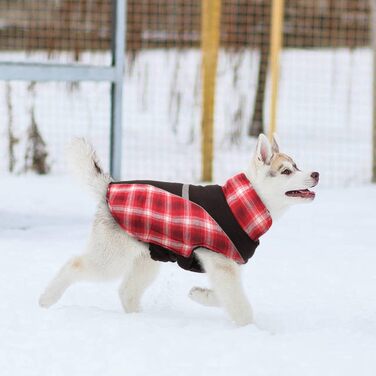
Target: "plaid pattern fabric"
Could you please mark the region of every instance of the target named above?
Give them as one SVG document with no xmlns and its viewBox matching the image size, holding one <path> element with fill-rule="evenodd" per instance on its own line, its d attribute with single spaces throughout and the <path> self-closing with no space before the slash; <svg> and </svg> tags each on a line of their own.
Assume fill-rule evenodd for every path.
<svg viewBox="0 0 376 376">
<path fill-rule="evenodd" d="M 240 263 L 245 263 L 234 245 L 227 235 L 208 213 L 199 205 L 163 190 L 147 184 L 110 184 L 108 188 L 107 197 L 108 206 L 112 215 L 119 224 L 127 233 L 144 242 L 159 245 L 185 257 L 189 257 L 195 248 L 203 247 L 222 254 Z"/>
<path fill-rule="evenodd" d="M 246 174 L 241 173 L 228 180 L 222 188 L 229 206 L 237 221 L 252 240 L 257 240 L 272 226 L 272 219 L 269 212 L 261 200 L 245 175 Z"/>
<path fill-rule="evenodd" d="M 107 200 L 110 212 L 119 225 L 129 234 L 146 243 L 158 245 L 184 257 L 190 257 L 195 248 L 203 247 L 222 254 L 240 263 L 246 262 L 242 257 L 229 237 L 205 209 L 193 202 L 149 184 L 125 183 L 109 184 L 107 195 Z M 222 188 L 227 203 L 236 220 L 244 231 L 251 239 L 256 241 L 264 233 L 268 230 L 272 223 L 269 213 L 249 181 L 244 174 L 239 174 L 228 180 Z"/>
</svg>

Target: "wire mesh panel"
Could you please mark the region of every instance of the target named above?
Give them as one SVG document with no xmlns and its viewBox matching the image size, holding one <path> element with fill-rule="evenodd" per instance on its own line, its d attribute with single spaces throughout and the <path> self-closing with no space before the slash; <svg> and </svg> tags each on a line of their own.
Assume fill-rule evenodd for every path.
<svg viewBox="0 0 376 376">
<path fill-rule="evenodd" d="M 372 55 L 369 32 L 370 17 L 369 0 L 291 0 L 285 2 L 282 64 L 277 117 L 277 127 L 282 149 L 292 154 L 303 167 L 321 171 L 323 185 L 345 185 L 370 181 L 371 176 L 372 84 Z M 126 34 L 127 49 L 123 104 L 123 177 L 197 181 L 201 178 L 201 150 L 202 82 L 201 78 L 202 2 L 207 0 L 128 0 Z M 215 94 L 214 139 L 214 180 L 220 181 L 248 166 L 259 132 L 267 133 L 269 124 L 271 0 L 221 0 L 220 44 Z M 105 65 L 111 62 L 111 0 L 48 0 L 18 1 L 2 0 L 0 4 L 0 61 L 33 61 L 72 62 L 76 64 Z M 79 86 L 88 95 L 85 112 L 93 119 L 108 119 L 108 96 L 96 97 L 95 91 Z M 49 99 L 53 102 L 61 95 L 72 99 L 71 107 L 60 107 L 74 112 L 74 100 L 80 91 L 71 91 L 57 84 L 36 84 L 37 98 L 42 87 L 55 85 L 56 93 L 50 91 Z M 56 133 L 56 143 L 66 139 L 80 127 L 71 125 L 57 128 L 50 125 L 46 132 Z M 7 112 L 10 87 L 1 82 L 3 118 Z M 38 106 L 53 110 L 47 99 Z M 99 126 L 102 142 L 108 134 Z M 12 94 L 12 104 L 16 107 L 17 96 Z M 22 90 L 30 96 L 27 82 Z M 13 94 L 20 89 L 12 83 Z M 104 83 L 103 90 L 108 95 L 108 85 Z M 8 135 L 7 127 L 3 126 L 3 134 Z"/>
<path fill-rule="evenodd" d="M 217 76 L 217 91 L 215 117 L 215 150 L 214 173 L 216 179 L 222 181 L 233 174 L 248 168 L 258 135 L 266 131 L 264 127 L 266 114 L 269 110 L 265 105 L 265 99 L 269 96 L 266 89 L 267 85 L 269 53 L 271 5 L 271 1 L 246 1 L 224 0 L 222 4 L 221 46 Z"/>
<path fill-rule="evenodd" d="M 331 1 L 309 2 L 295 1 L 287 2 L 285 12 L 285 48 L 282 58 L 281 96 L 279 106 L 279 132 L 292 151 L 302 160 L 322 170 L 323 181 L 329 185 L 345 185 L 370 181 L 372 169 L 371 163 L 372 133 L 372 51 L 370 45 L 370 12 L 368 0 L 347 0 L 345 1 Z"/>
<path fill-rule="evenodd" d="M 304 167 L 321 171 L 324 185 L 343 185 L 369 181 L 371 172 L 371 100 L 372 54 L 369 37 L 369 15 L 368 0 L 322 1 L 294 0 L 286 2 L 284 22 L 284 42 L 278 110 L 277 127 L 283 149 L 293 154 Z M 200 147 L 201 85 L 200 79 L 201 1 L 167 1 L 145 0 L 128 2 L 128 66 L 125 93 L 125 174 L 173 179 L 178 178 L 198 180 L 200 176 Z M 221 41 L 216 87 L 214 177 L 220 181 L 248 165 L 257 134 L 268 131 L 270 86 L 269 71 L 271 1 L 247 0 L 222 0 Z"/>
<path fill-rule="evenodd" d="M 124 92 L 124 162 L 123 175 L 127 178 L 146 178 L 172 180 L 197 180 L 200 175 L 200 147 L 199 143 L 200 99 L 200 54 L 199 50 L 200 34 L 200 1 L 183 1 L 129 0 L 127 6 L 127 59 Z"/>
<path fill-rule="evenodd" d="M 67 63 L 87 63 L 99 65 L 110 65 L 111 30 L 112 14 L 112 0 L 0 0 L 0 61 L 41 62 Z"/>
<path fill-rule="evenodd" d="M 372 86 L 372 53 L 369 36 L 369 0 L 326 0 L 318 1 L 292 0 L 285 2 L 284 33 L 284 47 L 282 53 L 282 64 L 277 117 L 277 129 L 283 149 L 293 154 L 302 166 L 321 171 L 323 185 L 344 185 L 369 181 L 371 176 Z M 249 156 L 249 147 L 252 143 L 246 136 L 268 131 L 270 110 L 269 60 L 270 1 L 241 1 L 227 0 L 223 2 L 227 11 L 223 12 L 222 26 L 223 48 L 218 73 L 216 126 L 223 124 L 223 136 L 217 140 L 216 174 L 221 174 L 226 170 L 225 175 L 235 170 L 235 160 L 246 161 Z M 220 148 L 224 141 L 228 146 L 228 152 Z"/>
<path fill-rule="evenodd" d="M 73 136 L 85 136 L 94 144 L 103 161 L 108 165 L 108 158 L 110 111 L 110 83 L 103 83 L 83 82 L 72 84 L 57 82 L 40 83 L 32 82 L 10 81 L 8 82 L 0 82 L 0 122 L 2 126 L 0 141 L 1 156 L 0 161 L 0 170 L 12 172 L 18 174 L 31 171 L 39 174 L 52 173 L 61 173 L 66 171 L 65 154 L 65 148 Z"/>
<path fill-rule="evenodd" d="M 60 64 L 59 68 L 68 68 L 80 65 L 86 70 L 95 66 L 103 66 L 111 64 L 113 0 L 61 0 L 57 1 L 43 0 L 1 0 L 0 5 L 0 69 L 19 67 L 19 71 L 30 72 L 30 67 L 38 68 L 42 62 L 43 69 L 32 71 L 37 72 L 34 80 L 33 72 L 22 75 L 34 81 L 18 81 L 2 74 L 5 81 L 0 81 L 0 89 L 1 155 L 0 170 L 18 173 L 33 171 L 40 174 L 62 172 L 66 170 L 64 148 L 73 136 L 84 136 L 93 142 L 107 165 L 109 157 L 111 105 L 111 83 L 106 81 L 102 83 L 78 81 L 70 82 L 61 81 L 59 73 L 64 73 L 69 81 L 69 70 L 62 69 L 48 76 L 49 80 L 56 78 L 59 82 L 45 82 L 46 76 L 42 76 L 52 64 Z M 75 79 L 82 79 L 76 72 Z M 11 72 L 13 78 L 18 75 Z"/>
</svg>

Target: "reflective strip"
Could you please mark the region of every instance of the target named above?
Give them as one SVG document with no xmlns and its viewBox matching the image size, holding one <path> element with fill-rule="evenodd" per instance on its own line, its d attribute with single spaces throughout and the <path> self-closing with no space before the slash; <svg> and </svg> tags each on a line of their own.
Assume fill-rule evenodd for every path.
<svg viewBox="0 0 376 376">
<path fill-rule="evenodd" d="M 182 198 L 187 199 L 185 200 L 189 200 L 189 184 L 183 184 L 182 189 Z"/>
</svg>

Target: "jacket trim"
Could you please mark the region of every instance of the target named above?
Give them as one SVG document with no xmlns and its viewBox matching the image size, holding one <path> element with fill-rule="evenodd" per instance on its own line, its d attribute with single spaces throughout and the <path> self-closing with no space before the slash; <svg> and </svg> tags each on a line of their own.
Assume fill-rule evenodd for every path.
<svg viewBox="0 0 376 376">
<path fill-rule="evenodd" d="M 268 210 L 243 172 L 229 179 L 222 188 L 228 204 L 234 216 L 242 228 L 252 240 L 257 240 L 272 226 L 272 218 Z"/>
</svg>

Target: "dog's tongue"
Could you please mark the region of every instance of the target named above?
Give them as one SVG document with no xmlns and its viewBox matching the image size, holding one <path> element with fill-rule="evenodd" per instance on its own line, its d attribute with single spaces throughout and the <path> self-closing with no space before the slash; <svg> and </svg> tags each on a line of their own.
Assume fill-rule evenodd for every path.
<svg viewBox="0 0 376 376">
<path fill-rule="evenodd" d="M 286 195 L 292 197 L 309 198 L 313 198 L 315 197 L 315 193 L 307 189 L 303 189 L 305 190 L 295 190 L 286 192 Z"/>
</svg>

